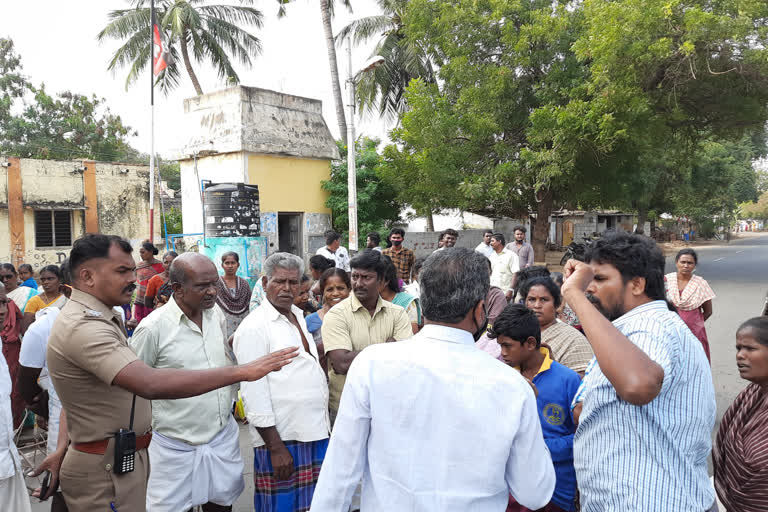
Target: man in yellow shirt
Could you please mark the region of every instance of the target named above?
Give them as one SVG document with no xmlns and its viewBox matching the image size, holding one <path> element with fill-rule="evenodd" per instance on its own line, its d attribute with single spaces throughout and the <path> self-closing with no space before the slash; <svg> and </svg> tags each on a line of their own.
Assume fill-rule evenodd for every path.
<svg viewBox="0 0 768 512">
<path fill-rule="evenodd" d="M 379 294 L 380 287 L 384 285 L 384 277 L 387 265 L 383 255 L 377 251 L 365 250 L 350 261 L 353 294 L 332 308 L 325 316 L 322 327 L 322 336 L 329 365 L 329 401 L 331 420 L 335 418 L 347 372 L 354 358 L 367 346 L 384 342 L 405 340 L 412 337 L 411 323 L 404 308 L 383 300 Z"/>
</svg>

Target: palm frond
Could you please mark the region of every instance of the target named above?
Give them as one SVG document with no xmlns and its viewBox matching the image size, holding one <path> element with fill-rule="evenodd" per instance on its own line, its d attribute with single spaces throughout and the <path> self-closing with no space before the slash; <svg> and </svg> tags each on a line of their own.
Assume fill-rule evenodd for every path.
<svg viewBox="0 0 768 512">
<path fill-rule="evenodd" d="M 335 38 L 336 45 L 340 46 L 343 40 L 347 38 L 351 33 L 352 37 L 352 44 L 357 45 L 366 42 L 371 38 L 377 35 L 383 35 L 384 32 L 392 30 L 394 28 L 391 17 L 384 15 L 376 15 L 363 18 L 353 21 L 339 31 Z"/>
<path fill-rule="evenodd" d="M 223 47 L 245 65 L 250 66 L 251 62 L 250 57 L 253 55 L 260 55 L 262 52 L 262 44 L 260 39 L 237 26 L 219 19 L 211 18 L 206 19 L 206 31 L 212 35 L 219 43 Z"/>
<path fill-rule="evenodd" d="M 239 83 L 239 76 L 232 66 L 229 57 L 224 49 L 218 43 L 214 37 L 209 32 L 201 32 L 199 36 L 201 47 L 204 51 L 205 56 L 212 62 L 217 69 L 219 79 L 230 80 L 235 83 Z"/>
<path fill-rule="evenodd" d="M 150 13 L 149 9 L 125 9 L 119 10 L 111 11 L 108 16 L 111 21 L 104 29 L 97 34 L 97 40 L 101 42 L 105 39 L 122 39 L 132 36 L 135 32 L 150 26 Z"/>
<path fill-rule="evenodd" d="M 150 42 L 151 30 L 148 25 L 144 28 L 137 32 L 116 51 L 109 63 L 108 70 L 113 70 L 118 67 L 122 67 L 137 59 L 140 54 L 150 52 Z"/>
<path fill-rule="evenodd" d="M 263 24 L 263 13 L 259 10 L 255 8 L 238 6 L 214 5 L 212 6 L 203 6 L 199 8 L 200 13 L 205 17 L 210 18 L 214 18 L 233 25 L 240 24 L 262 28 Z"/>
</svg>

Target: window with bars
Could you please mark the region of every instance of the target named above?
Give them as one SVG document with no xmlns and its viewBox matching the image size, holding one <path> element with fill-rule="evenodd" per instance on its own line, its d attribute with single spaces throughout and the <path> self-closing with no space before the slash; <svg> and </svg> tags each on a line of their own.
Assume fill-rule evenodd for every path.
<svg viewBox="0 0 768 512">
<path fill-rule="evenodd" d="M 51 247 L 68 247 L 72 245 L 72 215 L 71 211 L 63 210 L 35 210 L 35 231 L 36 247 L 40 248 Z"/>
</svg>

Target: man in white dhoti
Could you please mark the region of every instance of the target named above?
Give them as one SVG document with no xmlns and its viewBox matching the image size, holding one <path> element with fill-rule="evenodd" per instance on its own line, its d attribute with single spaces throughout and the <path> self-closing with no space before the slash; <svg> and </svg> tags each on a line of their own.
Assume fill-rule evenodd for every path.
<svg viewBox="0 0 768 512">
<path fill-rule="evenodd" d="M 227 512 L 244 489 L 243 464 L 239 447 L 239 430 L 232 414 L 234 387 L 225 387 L 198 396 L 175 400 L 154 400 L 152 404 L 153 438 L 148 450 L 151 468 L 147 492 L 147 512 L 180 512 L 201 504 L 204 512 Z M 169 272 L 169 279 L 174 294 L 165 306 L 156 310 L 143 320 L 132 337 L 131 344 L 140 359 L 150 366 L 161 368 L 206 369 L 232 365 L 231 352 L 226 342 L 226 319 L 216 304 L 216 284 L 219 278 L 216 267 L 210 259 L 198 253 L 185 253 L 174 260 Z"/>
<path fill-rule="evenodd" d="M 11 407 L 11 392 L 12 388 L 10 374 L 5 358 L 0 356 L 0 506 L 4 510 L 19 512 L 31 512 L 31 505 L 23 477 L 19 454 L 13 440 L 13 423 Z M 7 305 L 8 298 L 4 298 L 4 302 L 0 303 L 0 325 L 4 320 L 8 310 Z"/>
</svg>

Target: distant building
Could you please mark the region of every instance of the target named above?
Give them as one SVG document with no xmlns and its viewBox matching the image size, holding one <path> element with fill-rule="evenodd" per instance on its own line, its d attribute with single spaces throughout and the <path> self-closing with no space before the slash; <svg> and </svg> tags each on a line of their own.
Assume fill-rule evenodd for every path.
<svg viewBox="0 0 768 512">
<path fill-rule="evenodd" d="M 177 157 L 180 163 L 183 224 L 185 233 L 203 233 L 204 223 L 201 192 L 201 182 L 254 184 L 259 186 L 261 235 L 268 240 L 268 252 L 286 251 L 308 259 L 324 242 L 323 233 L 331 227 L 331 210 L 324 205 L 329 195 L 321 187 L 321 181 L 330 179 L 331 161 L 340 158 L 336 144 L 323 118 L 320 101 L 257 88 L 238 86 L 224 90 L 184 100 L 185 128 L 188 132 L 185 145 Z"/>
<path fill-rule="evenodd" d="M 118 235 L 131 240 L 134 246 L 149 236 L 149 172 L 147 166 L 77 160 L 73 161 L 42 160 L 0 156 L 0 249 L 0 258 L 16 265 L 22 262 L 30 263 L 37 269 L 48 264 L 58 264 L 68 256 L 73 240 L 87 232 L 98 232 Z M 156 197 L 154 230 L 156 242 L 160 238 L 161 226 L 159 202 Z"/>
</svg>

